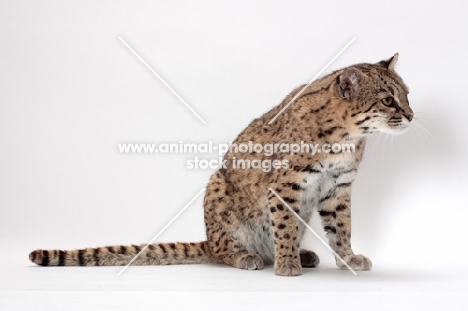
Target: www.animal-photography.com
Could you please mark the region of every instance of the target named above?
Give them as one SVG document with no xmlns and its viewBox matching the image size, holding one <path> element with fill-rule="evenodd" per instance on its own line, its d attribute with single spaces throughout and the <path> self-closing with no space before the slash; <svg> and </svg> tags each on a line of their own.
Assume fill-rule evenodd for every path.
<svg viewBox="0 0 468 311">
<path fill-rule="evenodd" d="M 3 251 L 0 268 L 0 305 L 2 310 L 115 310 L 142 309 L 265 310 L 309 308 L 324 310 L 464 310 L 468 307 L 465 239 L 468 138 L 465 79 L 468 63 L 466 4 L 460 1 L 370 3 L 366 1 L 113 1 L 23 1 L 0 3 L 0 157 L 0 241 Z"/>
</svg>

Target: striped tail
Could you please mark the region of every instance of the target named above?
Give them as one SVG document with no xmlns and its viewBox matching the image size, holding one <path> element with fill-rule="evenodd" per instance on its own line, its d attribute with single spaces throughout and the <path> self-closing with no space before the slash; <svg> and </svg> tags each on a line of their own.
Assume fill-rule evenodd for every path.
<svg viewBox="0 0 468 311">
<path fill-rule="evenodd" d="M 132 263 L 132 265 L 164 265 L 213 263 L 215 261 L 212 258 L 206 241 L 195 243 L 173 243 L 151 244 L 145 249 L 145 245 L 113 246 L 94 248 L 90 248 L 75 250 L 35 250 L 29 254 L 29 258 L 33 263 L 43 266 L 123 266 L 128 264 L 140 251 L 144 250 Z"/>
</svg>

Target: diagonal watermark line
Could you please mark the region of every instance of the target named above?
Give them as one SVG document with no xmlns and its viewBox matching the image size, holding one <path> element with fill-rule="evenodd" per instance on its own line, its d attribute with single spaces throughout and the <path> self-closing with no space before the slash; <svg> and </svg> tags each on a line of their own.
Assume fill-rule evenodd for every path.
<svg viewBox="0 0 468 311">
<path fill-rule="evenodd" d="M 354 37 L 328 62 L 310 81 L 309 81 L 307 85 L 298 92 L 288 103 L 288 104 L 283 107 L 271 120 L 268 124 L 272 124 L 277 117 L 281 114 L 289 107 L 291 103 L 297 99 L 310 84 L 316 80 L 336 59 L 356 40 L 356 37 Z"/>
<path fill-rule="evenodd" d="M 137 259 L 148 247 L 151 244 L 173 223 L 197 198 L 205 191 L 205 188 L 203 188 L 175 215 L 157 234 L 153 237 L 139 253 L 135 255 L 132 259 L 125 267 L 121 269 L 117 276 L 119 276 Z"/>
<path fill-rule="evenodd" d="M 328 245 L 328 243 L 323 240 L 298 214 L 277 194 L 272 188 L 268 188 L 284 205 L 288 207 L 288 208 L 311 232 L 340 260 L 354 275 L 358 275 L 357 274 L 335 251 Z"/>
<path fill-rule="evenodd" d="M 194 110 L 182 97 L 178 95 L 172 87 L 158 74 L 146 63 L 146 61 L 141 58 L 141 56 L 136 53 L 128 44 L 123 38 L 119 36 L 118 38 L 135 56 L 153 73 L 170 91 L 188 108 L 203 124 L 207 124 L 203 118 L 196 112 Z"/>
</svg>

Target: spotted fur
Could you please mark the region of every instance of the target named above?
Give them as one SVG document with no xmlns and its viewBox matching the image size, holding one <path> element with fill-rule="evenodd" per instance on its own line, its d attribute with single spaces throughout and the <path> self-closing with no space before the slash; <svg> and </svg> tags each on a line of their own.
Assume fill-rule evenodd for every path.
<svg viewBox="0 0 468 311">
<path fill-rule="evenodd" d="M 351 188 L 363 155 L 367 135 L 377 132 L 401 133 L 407 128 L 413 116 L 407 97 L 409 90 L 394 70 L 398 54 L 390 59 L 374 64 L 359 64 L 339 70 L 311 84 L 272 124 L 268 124 L 304 86 L 297 87 L 282 103 L 251 123 L 237 138 L 233 143 L 297 143 L 301 141 L 319 143 L 353 143 L 356 147 L 355 153 L 276 153 L 269 157 L 260 153 L 242 153 L 232 150 L 225 155 L 227 166 L 214 173 L 209 181 L 204 200 L 204 206 L 207 241 L 196 243 L 172 243 L 151 245 L 135 260 L 134 265 L 153 265 L 203 263 L 221 263 L 244 269 L 262 269 L 265 264 L 273 264 L 276 274 L 284 276 L 300 275 L 303 267 L 316 267 L 320 260 L 314 252 L 300 249 L 300 242 L 305 229 L 284 203 L 267 189 L 272 188 L 301 217 L 308 223 L 314 208 L 318 210 L 331 247 L 354 269 L 369 270 L 373 264 L 366 256 L 354 254 L 351 245 Z M 44 266 L 58 266 L 79 265 L 84 266 L 125 265 L 143 249 L 142 245 L 132 245 L 82 249 L 72 251 L 50 250 L 35 250 L 29 256 L 34 263 Z M 249 160 L 287 160 L 288 168 L 276 169 L 266 172 L 260 169 L 241 169 L 232 167 L 233 158 Z M 343 264 L 337 259 L 337 265 L 343 269 Z"/>
</svg>

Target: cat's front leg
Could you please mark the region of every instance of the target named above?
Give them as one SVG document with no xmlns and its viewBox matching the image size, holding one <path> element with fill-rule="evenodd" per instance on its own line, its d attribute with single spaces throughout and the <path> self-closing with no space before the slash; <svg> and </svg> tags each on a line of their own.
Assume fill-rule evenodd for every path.
<svg viewBox="0 0 468 311">
<path fill-rule="evenodd" d="M 372 261 L 363 255 L 355 255 L 351 247 L 351 203 L 350 205 L 351 182 L 346 183 L 338 183 L 323 196 L 320 199 L 319 211 L 322 221 L 323 226 L 332 249 L 354 270 L 367 270 L 372 268 Z M 339 258 L 335 258 L 337 266 L 342 269 L 347 268 Z"/>
<path fill-rule="evenodd" d="M 302 268 L 301 264 L 299 243 L 298 220 L 285 204 L 287 204 L 298 214 L 301 197 L 299 191 L 289 191 L 288 187 L 278 186 L 272 188 L 276 193 L 270 192 L 268 196 L 269 207 L 271 223 L 273 233 L 275 256 L 274 264 L 275 274 L 282 276 L 296 276 L 302 274 Z M 275 194 L 279 195 L 284 202 L 281 201 Z"/>
</svg>

